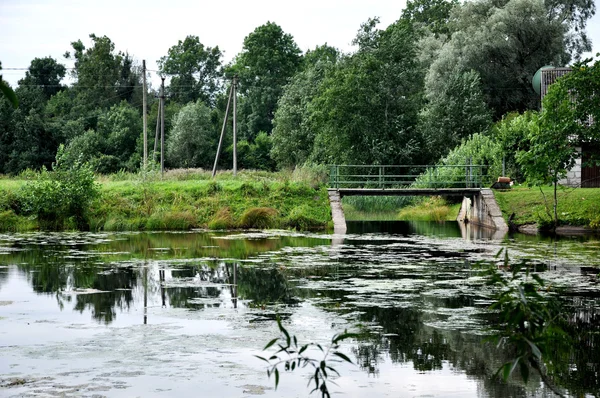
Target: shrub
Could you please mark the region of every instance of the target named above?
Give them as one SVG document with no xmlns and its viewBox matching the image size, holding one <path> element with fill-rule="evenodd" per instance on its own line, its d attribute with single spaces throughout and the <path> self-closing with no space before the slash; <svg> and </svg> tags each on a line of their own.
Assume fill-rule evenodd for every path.
<svg viewBox="0 0 600 398">
<path fill-rule="evenodd" d="M 55 230 L 64 228 L 70 218 L 78 229 L 88 229 L 87 215 L 88 209 L 92 200 L 99 196 L 99 187 L 95 182 L 95 178 L 91 167 L 79 159 L 71 161 L 62 144 L 58 150 L 52 172 L 43 168 L 35 180 L 28 182 L 22 189 L 21 194 L 23 199 L 25 212 L 35 215 L 41 228 Z"/>
<path fill-rule="evenodd" d="M 146 221 L 146 230 L 188 230 L 197 225 L 196 217 L 190 211 L 168 211 L 166 212 L 156 213 L 151 215 L 151 217 Z"/>
<path fill-rule="evenodd" d="M 324 227 L 324 223 L 317 218 L 317 217 L 313 215 L 311 207 L 305 204 L 294 208 L 292 210 L 286 219 L 285 224 L 287 227 L 299 230 L 308 230 L 319 229 Z"/>
<path fill-rule="evenodd" d="M 12 210 L 8 210 L 4 211 L 0 211 L 0 230 L 5 231 L 16 232 L 25 227 L 25 226 L 21 224 L 25 221 L 22 217 L 17 216 Z"/>
<path fill-rule="evenodd" d="M 235 224 L 230 208 L 226 207 L 218 210 L 217 212 L 208 223 L 208 229 L 219 230 L 229 229 L 234 228 Z"/>
<path fill-rule="evenodd" d="M 263 229 L 272 228 L 275 226 L 277 211 L 276 209 L 265 207 L 258 208 L 250 208 L 242 215 L 240 223 L 240 228 L 250 228 Z"/>
</svg>

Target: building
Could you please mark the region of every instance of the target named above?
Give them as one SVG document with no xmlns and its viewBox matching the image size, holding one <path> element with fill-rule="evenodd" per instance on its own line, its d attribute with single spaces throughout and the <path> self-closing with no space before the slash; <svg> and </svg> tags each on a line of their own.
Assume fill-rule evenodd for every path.
<svg viewBox="0 0 600 398">
<path fill-rule="evenodd" d="M 597 158 L 600 153 L 600 146 L 596 143 L 579 143 L 577 150 L 582 156 L 576 160 L 576 163 L 573 168 L 569 170 L 565 178 L 559 181 L 559 184 L 566 186 L 587 188 L 594 187 L 600 187 L 600 166 L 591 166 L 587 164 L 591 156 L 595 154 Z M 533 79 L 534 87 L 539 94 L 542 101 L 550 86 L 560 77 L 572 71 L 572 69 L 564 67 L 560 68 L 548 67 L 547 66 L 540 69 L 536 75 L 540 73 L 539 77 Z M 539 84 L 539 92 L 537 89 L 536 83 Z"/>
</svg>

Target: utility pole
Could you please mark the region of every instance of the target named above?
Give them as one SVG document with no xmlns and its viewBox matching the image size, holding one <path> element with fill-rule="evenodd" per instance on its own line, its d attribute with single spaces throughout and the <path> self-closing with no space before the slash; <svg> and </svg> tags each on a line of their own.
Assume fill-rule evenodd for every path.
<svg viewBox="0 0 600 398">
<path fill-rule="evenodd" d="M 161 116 L 161 112 L 162 102 L 159 97 L 156 128 L 154 144 L 153 153 L 153 161 L 154 163 L 156 157 L 157 147 L 159 139 L 159 133 Z"/>
<path fill-rule="evenodd" d="M 164 143 L 165 139 L 164 124 L 165 100 L 164 89 L 164 85 L 165 77 L 161 77 L 162 82 L 161 83 L 161 176 L 164 176 Z"/>
<path fill-rule="evenodd" d="M 233 84 L 230 89 L 230 91 L 225 114 L 224 120 L 220 137 L 216 155 L 213 169 L 212 174 L 212 178 L 214 178 L 216 173 L 217 165 L 222 145 L 224 134 L 226 129 L 226 125 L 229 113 L 230 104 L 232 99 L 233 91 Z"/>
<path fill-rule="evenodd" d="M 233 94 L 233 176 L 237 176 L 237 127 L 236 123 L 237 115 L 237 79 L 238 79 L 237 75 L 234 75 L 233 80 L 232 86 Z"/>
<path fill-rule="evenodd" d="M 147 145 L 148 147 L 147 138 L 147 94 L 146 71 L 146 64 L 145 60 L 142 61 L 143 75 L 143 167 L 145 171 L 147 168 L 148 154 Z"/>
</svg>

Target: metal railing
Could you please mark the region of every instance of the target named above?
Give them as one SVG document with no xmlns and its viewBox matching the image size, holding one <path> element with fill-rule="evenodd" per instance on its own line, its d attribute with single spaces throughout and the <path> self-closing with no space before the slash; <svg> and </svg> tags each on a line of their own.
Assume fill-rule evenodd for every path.
<svg viewBox="0 0 600 398">
<path fill-rule="evenodd" d="M 471 164 L 462 165 L 351 165 L 329 165 L 329 185 L 333 188 L 454 188 L 481 188 L 490 178 L 486 175 L 487 167 Z"/>
</svg>

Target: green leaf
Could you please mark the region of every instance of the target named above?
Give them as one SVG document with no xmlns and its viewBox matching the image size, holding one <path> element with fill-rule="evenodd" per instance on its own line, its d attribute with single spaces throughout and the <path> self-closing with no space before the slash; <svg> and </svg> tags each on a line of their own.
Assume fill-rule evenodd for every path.
<svg viewBox="0 0 600 398">
<path fill-rule="evenodd" d="M 268 349 L 269 348 L 278 341 L 278 338 L 275 338 L 273 339 L 267 343 L 267 344 L 263 349 L 263 351 Z"/>
<path fill-rule="evenodd" d="M 343 353 L 336 351 L 332 354 L 342 359 L 347 362 L 352 363 L 353 363 L 351 359 Z"/>
<path fill-rule="evenodd" d="M 334 338 L 331 342 L 336 343 L 343 340 L 351 338 L 357 338 L 360 336 L 356 333 L 349 333 L 345 331 L 345 332 L 338 335 L 334 336 Z"/>
<path fill-rule="evenodd" d="M 529 368 L 527 364 L 525 362 L 521 361 L 520 364 L 520 370 L 521 376 L 524 382 L 526 383 L 528 382 L 529 374 Z"/>
<path fill-rule="evenodd" d="M 254 355 L 255 357 L 268 363 L 270 362 L 266 359 L 260 356 L 256 355 Z"/>
<path fill-rule="evenodd" d="M 531 348 L 533 355 L 539 360 L 541 360 L 542 354 L 540 350 L 535 343 L 526 338 L 525 339 L 525 340 L 529 345 Z"/>
<path fill-rule="evenodd" d="M 327 370 L 328 369 L 333 372 L 338 376 L 340 376 L 340 373 L 334 368 L 330 366 L 327 366 Z"/>
<path fill-rule="evenodd" d="M 279 372 L 277 368 L 275 370 L 275 388 L 277 389 L 279 382 Z"/>
<path fill-rule="evenodd" d="M 543 279 L 538 275 L 534 273 L 533 275 L 532 273 L 532 277 L 540 286 L 544 286 L 545 283 Z"/>
</svg>

